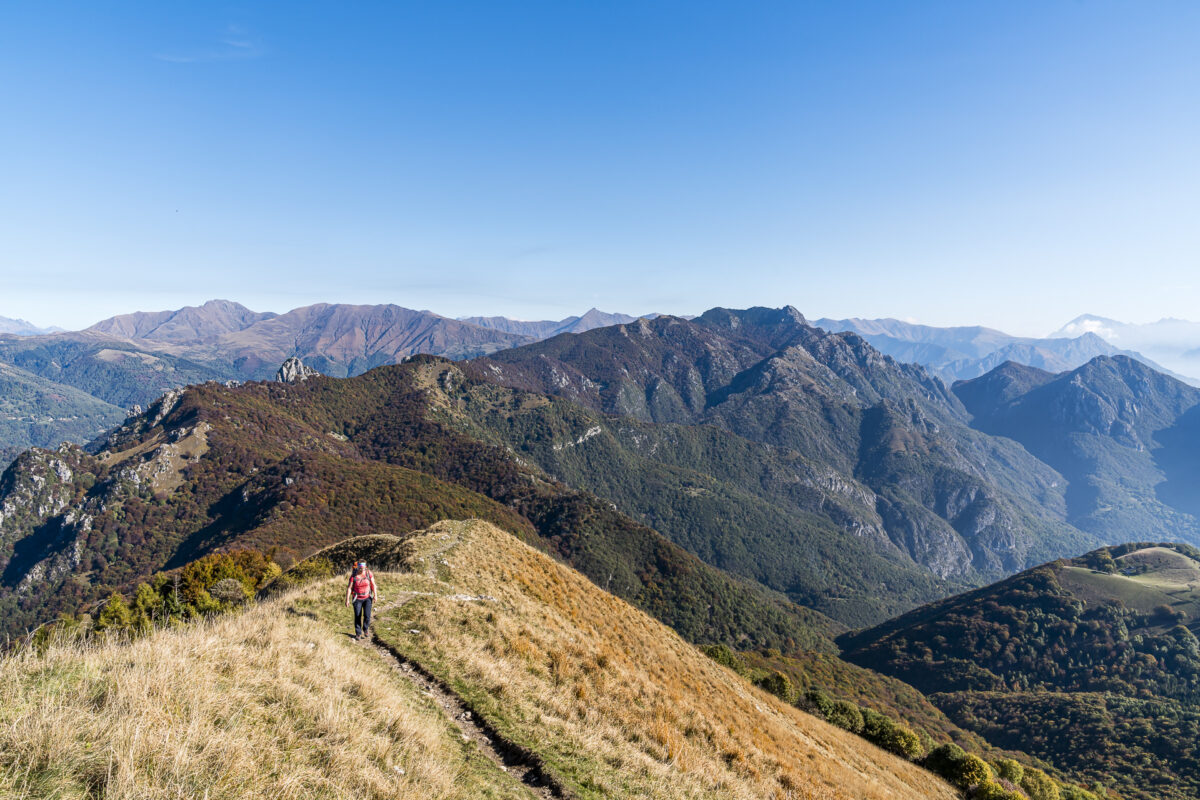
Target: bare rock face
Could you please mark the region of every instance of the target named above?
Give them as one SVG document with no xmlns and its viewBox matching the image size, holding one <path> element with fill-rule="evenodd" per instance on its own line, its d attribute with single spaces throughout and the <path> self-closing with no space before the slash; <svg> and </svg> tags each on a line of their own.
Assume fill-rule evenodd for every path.
<svg viewBox="0 0 1200 800">
<path fill-rule="evenodd" d="M 293 356 L 286 359 L 279 369 L 276 375 L 276 381 L 291 384 L 306 380 L 310 377 L 320 375 L 318 371 L 305 365 L 299 358 Z"/>
</svg>

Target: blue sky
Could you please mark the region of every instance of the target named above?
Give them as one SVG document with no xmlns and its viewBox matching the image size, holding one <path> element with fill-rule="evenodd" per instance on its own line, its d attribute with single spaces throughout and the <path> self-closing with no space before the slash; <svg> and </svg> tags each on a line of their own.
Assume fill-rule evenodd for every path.
<svg viewBox="0 0 1200 800">
<path fill-rule="evenodd" d="M 1084 311 L 1131 321 L 1200 315 L 1200 4 L 1180 2 L 728 3 L 678 2 L 413 3 L 15 2 L 0 4 L 0 315 L 75 328 L 123 311 L 176 307 L 219 296 L 275 312 L 313 302 L 392 302 L 451 315 L 502 314 L 526 318 L 561 317 L 593 306 L 628 312 L 694 313 L 715 305 L 794 304 L 810 316 L 893 316 L 937 324 L 988 324 L 1018 333 L 1044 334 Z"/>
</svg>

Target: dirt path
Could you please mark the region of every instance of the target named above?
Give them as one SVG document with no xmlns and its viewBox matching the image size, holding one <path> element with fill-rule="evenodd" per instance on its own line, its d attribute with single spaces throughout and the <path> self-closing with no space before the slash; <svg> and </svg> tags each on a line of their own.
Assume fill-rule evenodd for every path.
<svg viewBox="0 0 1200 800">
<path fill-rule="evenodd" d="M 459 729 L 464 741 L 473 741 L 487 757 L 526 786 L 536 798 L 555 798 L 566 800 L 573 796 L 546 773 L 539 756 L 499 735 L 487 722 L 474 713 L 468 705 L 448 687 L 417 664 L 406 659 L 371 632 L 371 643 L 383 657 L 394 665 L 398 672 L 434 701 Z M 389 608 L 403 605 L 409 597 L 392 603 Z"/>
</svg>

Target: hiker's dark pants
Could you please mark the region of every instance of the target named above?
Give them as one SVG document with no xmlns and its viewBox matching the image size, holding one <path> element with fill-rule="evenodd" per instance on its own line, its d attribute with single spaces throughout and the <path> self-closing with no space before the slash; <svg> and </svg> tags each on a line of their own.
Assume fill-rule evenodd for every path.
<svg viewBox="0 0 1200 800">
<path fill-rule="evenodd" d="M 371 618 L 371 612 L 373 604 L 373 599 L 368 597 L 364 599 L 354 599 L 353 603 L 355 619 L 355 636 L 365 633 L 369 629 Z"/>
</svg>

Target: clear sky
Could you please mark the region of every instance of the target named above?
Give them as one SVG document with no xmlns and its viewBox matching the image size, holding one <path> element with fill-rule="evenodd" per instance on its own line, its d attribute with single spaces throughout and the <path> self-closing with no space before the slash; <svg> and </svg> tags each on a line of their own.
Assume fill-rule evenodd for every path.
<svg viewBox="0 0 1200 800">
<path fill-rule="evenodd" d="M 172 308 L 220 296 L 274 312 L 314 302 L 389 302 L 446 313 L 558 318 L 596 305 L 610 311 L 694 313 L 715 305 L 795 305 L 810 316 L 909 317 L 933 324 L 987 324 L 1017 333 L 1044 334 L 1084 311 L 1136 322 L 1165 317 L 1200 318 L 1200 2 L 961 2 L 931 3 L 571 2 L 60 2 L 8 0 L 0 5 L 0 315 L 74 328 L 118 312 Z"/>
</svg>

